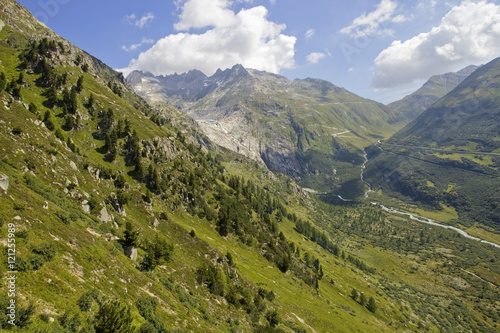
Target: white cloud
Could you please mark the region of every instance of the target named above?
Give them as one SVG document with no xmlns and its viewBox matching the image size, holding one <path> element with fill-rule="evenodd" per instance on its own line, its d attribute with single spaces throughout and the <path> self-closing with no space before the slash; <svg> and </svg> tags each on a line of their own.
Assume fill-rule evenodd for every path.
<svg viewBox="0 0 500 333">
<path fill-rule="evenodd" d="M 145 37 L 144 36 L 142 40 L 140 43 L 134 44 L 128 47 L 124 45 L 124 46 L 120 47 L 122 48 L 122 50 L 129 52 L 133 51 L 145 44 L 150 44 L 154 43 L 154 41 L 153 39 L 149 39 Z"/>
<path fill-rule="evenodd" d="M 360 37 L 377 34 L 390 35 L 394 32 L 389 29 L 380 29 L 381 24 L 388 21 L 396 23 L 400 23 L 406 20 L 403 14 L 395 15 L 398 4 L 390 0 L 381 0 L 374 11 L 369 13 L 364 13 L 360 16 L 354 19 L 350 25 L 341 29 L 340 32 L 351 36 L 352 37 Z"/>
<path fill-rule="evenodd" d="M 154 19 L 154 17 L 153 13 L 147 13 L 147 14 L 143 16 L 138 20 L 135 23 L 135 25 L 141 28 L 145 25 L 150 22 Z"/>
<path fill-rule="evenodd" d="M 406 21 L 406 17 L 404 15 L 400 14 L 396 16 L 391 19 L 392 22 L 397 23 L 401 23 Z"/>
<path fill-rule="evenodd" d="M 311 52 L 307 57 L 307 61 L 312 64 L 316 64 L 317 63 L 322 59 L 326 57 L 326 55 L 325 53 L 317 52 Z"/>
<path fill-rule="evenodd" d="M 315 33 L 315 29 L 311 29 L 313 28 L 309 29 L 308 29 L 305 34 L 305 37 L 308 39 L 312 37 Z"/>
<path fill-rule="evenodd" d="M 192 28 L 203 28 L 211 26 L 216 27 L 222 27 L 234 24 L 235 17 L 235 13 L 231 10 L 227 8 L 230 4 L 230 0 L 190 0 L 184 3 L 182 13 L 179 15 L 180 21 L 174 25 L 174 28 L 179 31 L 184 30 L 189 30 Z"/>
<path fill-rule="evenodd" d="M 228 68 L 238 63 L 246 67 L 277 73 L 283 68 L 290 68 L 294 66 L 294 46 L 297 38 L 280 33 L 287 27 L 267 20 L 268 11 L 265 7 L 259 6 L 247 9 L 243 9 L 237 13 L 229 9 L 230 2 L 226 0 L 189 0 L 184 3 L 178 22 L 174 25 L 176 29 L 187 31 L 193 28 L 206 28 L 205 32 L 198 34 L 185 32 L 169 35 L 161 39 L 147 51 L 141 53 L 138 58 L 131 61 L 128 67 L 121 70 L 126 74 L 136 69 L 150 72 L 157 75 L 162 75 L 185 72 L 192 69 L 199 69 L 208 75 L 212 74 L 219 68 Z"/>
<path fill-rule="evenodd" d="M 499 55 L 500 51 L 500 6 L 486 1 L 474 2 L 468 0 L 452 8 L 442 19 L 439 26 L 432 28 L 430 32 L 423 33 L 403 42 L 396 40 L 378 55 L 374 62 L 374 75 L 373 85 L 377 88 L 389 88 L 412 82 L 418 79 L 424 79 L 436 74 L 458 69 L 461 66 L 484 63 Z"/>
<path fill-rule="evenodd" d="M 134 12 L 130 15 L 126 15 L 125 17 L 125 21 L 132 25 L 134 25 L 140 28 L 143 28 L 146 24 L 151 22 L 154 18 L 154 14 L 152 13 L 148 13 L 138 19 Z"/>
</svg>

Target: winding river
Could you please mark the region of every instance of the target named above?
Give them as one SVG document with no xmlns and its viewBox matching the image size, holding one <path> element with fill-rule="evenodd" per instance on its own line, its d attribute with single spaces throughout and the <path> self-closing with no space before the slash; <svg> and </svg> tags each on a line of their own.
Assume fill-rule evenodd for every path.
<svg viewBox="0 0 500 333">
<path fill-rule="evenodd" d="M 488 244 L 497 248 L 500 248 L 499 244 L 484 240 L 480 238 L 472 236 L 463 230 L 455 227 L 440 223 L 432 219 L 401 211 L 394 208 L 389 208 L 375 202 L 371 202 L 371 204 L 379 207 L 383 210 L 387 212 L 392 214 L 396 214 L 408 216 L 411 220 L 447 229 L 452 230 L 469 239 L 477 241 L 483 243 Z M 373 190 L 371 184 L 364 180 L 364 171 L 366 167 L 367 162 L 369 161 L 366 150 L 364 150 L 364 156 L 365 160 L 362 166 L 360 176 L 361 181 L 368 185 L 368 190 L 364 194 L 365 198 L 368 198 L 368 193 Z M 344 202 L 353 201 L 353 199 L 345 199 L 339 195 L 335 195 Z"/>
<path fill-rule="evenodd" d="M 432 219 L 420 216 L 410 213 L 400 211 L 393 208 L 389 208 L 375 202 L 370 203 L 379 207 L 383 210 L 390 213 L 394 214 L 407 215 L 410 219 L 418 222 L 440 227 L 442 228 L 449 229 L 455 231 L 466 238 L 481 242 L 495 247 L 500 248 L 500 245 L 489 241 L 484 240 L 480 238 L 469 235 L 468 233 L 458 228 L 440 223 Z"/>
</svg>

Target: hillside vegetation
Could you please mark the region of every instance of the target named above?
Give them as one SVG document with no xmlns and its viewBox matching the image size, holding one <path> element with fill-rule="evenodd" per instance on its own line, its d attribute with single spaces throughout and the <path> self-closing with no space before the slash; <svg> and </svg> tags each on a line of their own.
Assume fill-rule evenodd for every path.
<svg viewBox="0 0 500 333">
<path fill-rule="evenodd" d="M 500 60 L 498 58 L 480 67 L 452 91 L 434 104 L 421 115 L 387 141 L 370 150 L 371 160 L 367 166 L 367 179 L 377 187 L 391 193 L 397 192 L 418 202 L 437 208 L 443 203 L 454 208 L 458 211 L 461 223 L 467 226 L 479 223 L 500 231 L 499 193 L 500 141 L 500 113 L 498 107 L 500 100 Z"/>
<path fill-rule="evenodd" d="M 5 23 L 0 33 L 0 140 L 1 158 L 0 227 L 2 288 L 0 303 L 5 310 L 14 299 L 16 306 L 15 327 L 5 312 L 0 313 L 0 329 L 15 332 L 387 332 L 418 331 L 441 332 L 496 332 L 498 323 L 500 271 L 498 251 L 491 246 L 459 237 L 453 231 L 424 227 L 401 217 L 389 215 L 373 205 L 332 206 L 305 192 L 289 177 L 270 172 L 254 161 L 213 144 L 174 108 L 156 109 L 137 96 L 121 75 L 51 32 L 15 1 L 1 0 L 0 20 Z M 15 239 L 15 297 L 8 294 L 9 261 L 9 239 Z"/>
</svg>

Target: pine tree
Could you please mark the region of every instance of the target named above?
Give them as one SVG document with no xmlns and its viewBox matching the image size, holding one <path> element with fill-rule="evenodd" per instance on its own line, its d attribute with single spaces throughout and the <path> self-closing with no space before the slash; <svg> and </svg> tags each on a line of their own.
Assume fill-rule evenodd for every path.
<svg viewBox="0 0 500 333">
<path fill-rule="evenodd" d="M 126 227 L 124 233 L 124 235 L 123 246 L 128 247 L 136 247 L 138 243 L 139 232 L 135 229 L 130 221 L 126 221 Z"/>
<path fill-rule="evenodd" d="M 46 112 L 44 116 L 43 121 L 47 129 L 50 129 L 48 130 L 53 131 L 55 128 L 55 126 L 52 120 L 51 114 L 50 111 L 46 111 Z"/>
<path fill-rule="evenodd" d="M 67 131 L 71 131 L 75 125 L 73 116 L 68 114 L 65 117 L 65 122 L 63 128 L 63 129 Z"/>
<path fill-rule="evenodd" d="M 3 91 L 5 89 L 6 85 L 7 81 L 6 83 L 6 77 L 4 72 L 1 72 L 0 75 L 0 91 Z"/>
<path fill-rule="evenodd" d="M 57 91 L 55 86 L 51 86 L 44 92 L 44 96 L 48 99 L 46 101 L 46 105 L 51 108 L 55 106 L 57 103 Z"/>
<path fill-rule="evenodd" d="M 365 295 L 363 294 L 365 293 L 361 293 L 360 296 L 359 304 L 360 303 L 363 307 L 366 304 L 367 300 Z"/>
<path fill-rule="evenodd" d="M 377 305 L 375 299 L 372 297 L 370 297 L 368 301 L 367 307 L 369 311 L 372 311 L 370 312 L 375 313 L 377 309 Z"/>
<path fill-rule="evenodd" d="M 83 89 L 83 80 L 84 80 L 83 76 L 79 76 L 78 81 L 77 79 L 76 90 L 77 93 L 81 93 L 81 92 Z"/>
<path fill-rule="evenodd" d="M 95 98 L 93 94 L 91 93 L 89 96 L 87 103 L 87 107 L 89 110 L 93 110 L 95 101 Z"/>
<path fill-rule="evenodd" d="M 357 300 L 358 296 L 359 295 L 357 290 L 353 288 L 351 293 L 351 297 L 353 300 Z"/>
</svg>

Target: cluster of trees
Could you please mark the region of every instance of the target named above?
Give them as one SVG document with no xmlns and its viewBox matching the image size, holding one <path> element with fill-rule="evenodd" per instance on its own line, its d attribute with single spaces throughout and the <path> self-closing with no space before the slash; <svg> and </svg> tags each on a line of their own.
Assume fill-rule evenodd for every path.
<svg viewBox="0 0 500 333">
<path fill-rule="evenodd" d="M 304 221 L 299 218 L 295 223 L 295 230 L 299 233 L 307 237 L 312 241 L 316 243 L 325 249 L 333 254 L 338 257 L 340 254 L 340 248 L 330 240 L 329 236 L 324 232 L 319 230 L 308 221 Z"/>
<path fill-rule="evenodd" d="M 158 265 L 170 262 L 173 254 L 174 249 L 173 245 L 169 243 L 164 239 L 157 234 L 156 233 L 154 241 L 145 240 L 142 246 L 146 252 L 142 262 L 141 267 L 144 270 L 152 270 Z"/>
<path fill-rule="evenodd" d="M 367 309 L 373 313 L 375 313 L 377 309 L 377 304 L 375 300 L 372 295 L 368 300 L 362 291 L 361 293 L 356 290 L 357 289 L 352 289 L 351 296 L 352 299 L 356 301 L 361 305 L 366 307 Z"/>
<path fill-rule="evenodd" d="M 111 162 L 115 160 L 121 150 L 118 144 L 118 140 L 126 138 L 125 150 L 129 153 L 131 149 L 135 147 L 131 142 L 134 141 L 138 142 L 138 138 L 137 133 L 132 133 L 130 120 L 127 118 L 123 119 L 121 118 L 117 119 L 112 108 L 109 108 L 105 111 L 100 111 L 98 114 L 99 119 L 97 137 L 102 139 L 104 139 L 104 145 L 102 149 L 106 155 L 106 159 Z"/>
<path fill-rule="evenodd" d="M 227 261 L 219 260 L 217 264 L 207 262 L 198 267 L 196 273 L 197 283 L 205 285 L 212 294 L 225 298 L 228 303 L 237 308 L 241 308 L 255 318 L 259 318 L 260 315 L 264 315 L 268 322 L 268 326 L 275 327 L 281 322 L 281 318 L 278 312 L 269 306 L 273 301 L 275 297 L 274 292 L 261 288 L 255 291 L 242 283 L 237 277 L 234 270 L 230 265 L 230 259 L 226 255 Z"/>
<path fill-rule="evenodd" d="M 118 83 L 110 81 L 108 83 L 108 87 L 112 90 L 114 94 L 118 95 L 120 97 L 124 96 L 123 95 L 123 90 L 121 86 Z"/>
</svg>

